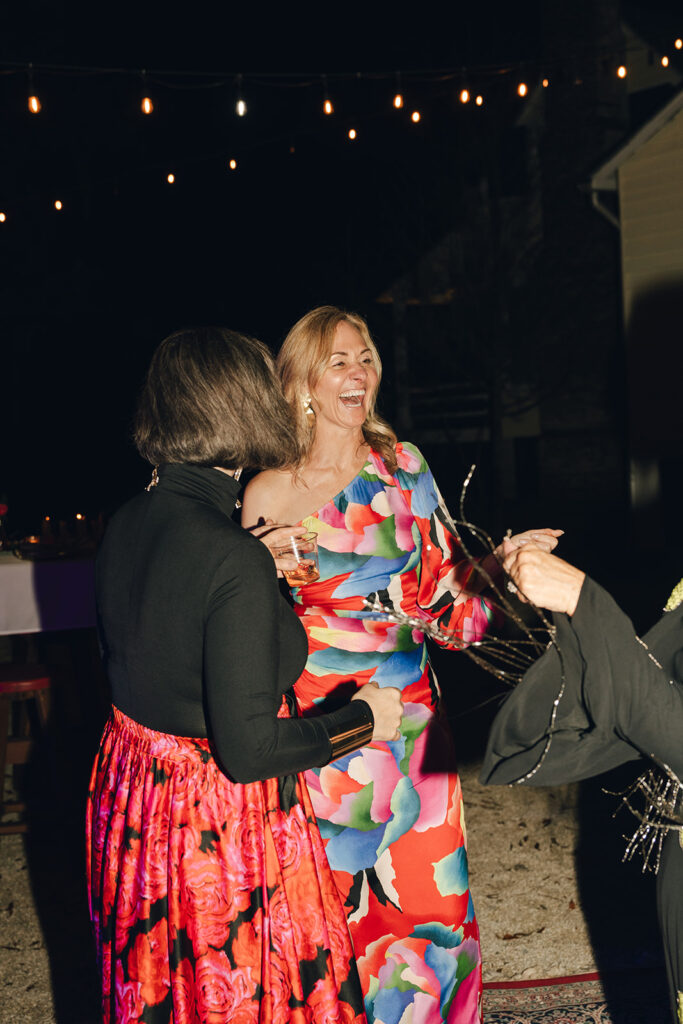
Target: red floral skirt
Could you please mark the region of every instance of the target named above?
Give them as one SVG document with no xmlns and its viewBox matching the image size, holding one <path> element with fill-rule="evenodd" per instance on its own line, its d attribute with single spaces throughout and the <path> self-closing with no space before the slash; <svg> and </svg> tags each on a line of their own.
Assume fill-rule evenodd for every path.
<svg viewBox="0 0 683 1024">
<path fill-rule="evenodd" d="M 325 855 L 305 784 L 299 775 L 243 785 L 230 782 L 215 762 L 208 740 L 177 737 L 147 729 L 113 708 L 94 764 L 87 810 L 87 867 L 90 910 L 102 979 L 103 1021 L 107 1024 L 280 1024 L 289 1023 L 362 1024 L 366 1019 L 345 915 Z"/>
</svg>

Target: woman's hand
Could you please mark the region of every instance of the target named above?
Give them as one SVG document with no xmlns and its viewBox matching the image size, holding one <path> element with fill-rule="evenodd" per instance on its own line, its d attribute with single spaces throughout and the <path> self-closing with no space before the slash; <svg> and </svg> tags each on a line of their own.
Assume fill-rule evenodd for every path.
<svg viewBox="0 0 683 1024">
<path fill-rule="evenodd" d="M 516 590 L 518 598 L 525 603 L 531 602 L 536 605 L 554 611 L 563 612 L 570 616 L 574 614 L 585 577 L 584 573 L 570 564 L 532 544 L 514 547 L 511 539 L 503 542 L 504 552 L 503 568 Z"/>
<path fill-rule="evenodd" d="M 502 562 L 504 556 L 503 545 L 507 546 L 505 550 L 509 552 L 511 544 L 514 548 L 519 548 L 531 543 L 542 551 L 551 552 L 557 545 L 559 538 L 564 534 L 563 530 L 547 528 L 529 530 L 507 537 L 503 543 L 496 548 L 494 552 Z"/>
<path fill-rule="evenodd" d="M 301 536 L 308 531 L 304 526 L 292 526 L 276 524 L 271 520 L 264 521 L 260 521 L 256 526 L 247 529 L 252 535 L 262 541 L 269 550 L 274 559 L 278 577 L 282 579 L 285 571 L 293 571 L 297 569 L 298 564 L 295 556 L 275 555 L 274 550 L 288 545 L 291 536 Z"/>
<path fill-rule="evenodd" d="M 403 715 L 403 705 L 400 692 L 396 687 L 379 687 L 377 683 L 370 682 L 359 689 L 351 699 L 362 699 L 371 707 L 374 721 L 373 741 L 391 741 L 400 739 L 400 726 Z"/>
</svg>

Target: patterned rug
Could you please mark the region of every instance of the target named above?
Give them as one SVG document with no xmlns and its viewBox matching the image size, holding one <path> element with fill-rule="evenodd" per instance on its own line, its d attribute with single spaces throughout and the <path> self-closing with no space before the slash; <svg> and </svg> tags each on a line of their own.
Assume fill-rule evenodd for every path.
<svg viewBox="0 0 683 1024">
<path fill-rule="evenodd" d="M 484 1024 L 671 1024 L 665 976 L 662 970 L 636 969 L 631 971 L 615 973 L 602 977 L 596 973 L 534 981 L 496 982 L 484 984 Z"/>
</svg>

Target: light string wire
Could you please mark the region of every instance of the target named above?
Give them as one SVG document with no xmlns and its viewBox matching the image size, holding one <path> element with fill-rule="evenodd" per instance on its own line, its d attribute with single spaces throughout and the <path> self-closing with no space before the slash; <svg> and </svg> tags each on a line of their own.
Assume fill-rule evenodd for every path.
<svg viewBox="0 0 683 1024">
<path fill-rule="evenodd" d="M 279 84 L 319 85 L 323 73 L 329 81 L 341 82 L 361 79 L 396 82 L 397 73 L 403 82 L 463 79 L 478 75 L 482 76 L 535 71 L 550 71 L 566 65 L 573 68 L 577 61 L 623 60 L 638 54 L 660 54 L 661 43 L 638 42 L 634 40 L 620 45 L 597 45 L 589 43 L 554 55 L 496 62 L 474 62 L 438 68 L 342 70 L 335 71 L 327 70 L 255 70 L 251 71 L 219 69 L 146 68 L 110 65 L 71 64 L 55 62 L 17 61 L 0 58 L 0 75 L 18 75 L 28 73 L 85 77 L 102 76 L 129 77 L 137 82 L 144 71 L 148 81 L 173 87 L 170 78 L 187 82 L 191 79 L 207 79 L 196 84 L 200 87 L 211 88 L 221 84 L 233 84 L 238 75 L 244 81 Z M 673 40 L 668 57 L 675 57 L 681 48 Z M 198 86 L 187 85 L 190 89 Z"/>
<path fill-rule="evenodd" d="M 582 62 L 591 62 L 593 71 L 611 72 L 609 62 L 622 61 L 637 53 L 653 54 L 659 51 L 653 43 L 625 43 L 621 46 L 596 46 L 591 44 L 552 56 L 494 63 L 476 63 L 436 69 L 343 71 L 261 71 L 243 72 L 220 70 L 142 68 L 26 61 L 0 60 L 0 77 L 28 75 L 31 84 L 34 75 L 70 78 L 114 77 L 131 79 L 138 87 L 140 79 L 157 87 L 172 90 L 198 91 L 232 88 L 238 79 L 243 84 L 295 90 L 319 88 L 321 76 L 336 85 L 346 82 L 391 83 L 396 88 L 396 80 L 416 86 L 446 84 L 457 82 L 471 90 L 485 88 L 485 79 L 493 81 L 507 75 L 534 76 L 545 85 L 549 84 L 546 75 L 553 75 L 558 69 L 569 70 L 574 78 Z M 145 171 L 163 165 L 168 170 L 169 161 L 175 166 L 187 164 L 186 158 L 172 158 L 150 164 L 145 161 Z M 39 201 L 39 196 L 24 192 L 11 202 L 12 208 Z M 664 67 L 668 69 L 683 48 L 683 39 L 677 38 Z M 239 161 L 255 148 L 262 148 L 263 142 L 253 147 L 240 146 L 228 156 Z M 120 179 L 112 181 L 111 176 L 105 175 L 90 184 L 87 191 L 113 183 L 117 187 Z M 300 129 L 287 132 L 292 150 L 291 138 L 300 134 Z M 67 189 L 72 199 L 84 190 Z M 523 96 L 527 98 L 529 91 L 525 84 Z M 583 83 L 580 76 L 573 84 Z M 3 210 L 3 221 L 8 220 Z M 312 128 L 305 134 L 313 134 Z"/>
</svg>

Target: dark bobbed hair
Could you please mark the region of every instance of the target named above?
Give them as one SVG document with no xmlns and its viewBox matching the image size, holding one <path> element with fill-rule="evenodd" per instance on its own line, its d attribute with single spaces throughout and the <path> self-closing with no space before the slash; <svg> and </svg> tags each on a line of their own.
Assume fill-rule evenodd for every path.
<svg viewBox="0 0 683 1024">
<path fill-rule="evenodd" d="M 139 399 L 134 420 L 133 439 L 140 455 L 154 465 L 165 463 L 188 463 L 226 468 L 280 468 L 296 460 L 298 451 L 295 428 L 275 373 L 273 360 L 267 347 L 259 341 L 222 328 L 208 327 L 182 330 L 168 336 L 154 352 Z"/>
</svg>

